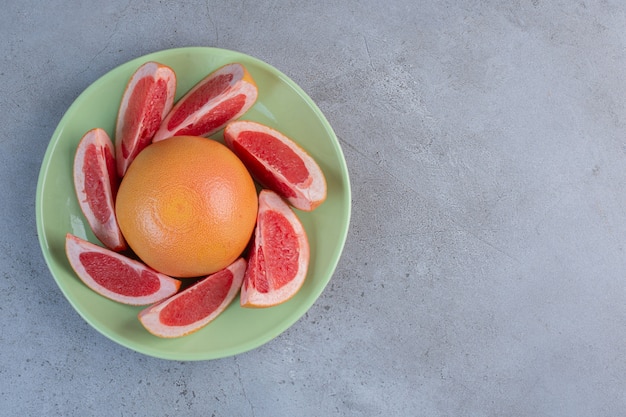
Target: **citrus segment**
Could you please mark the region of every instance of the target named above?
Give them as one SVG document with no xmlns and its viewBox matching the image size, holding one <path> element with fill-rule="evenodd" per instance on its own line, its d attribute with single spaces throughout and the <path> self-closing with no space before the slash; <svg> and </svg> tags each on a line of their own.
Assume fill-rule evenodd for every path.
<svg viewBox="0 0 626 417">
<path fill-rule="evenodd" d="M 259 193 L 259 208 L 252 246 L 250 252 L 240 298 L 241 305 L 245 307 L 268 307 L 282 303 L 290 299 L 299 291 L 305 280 L 309 263 L 310 251 L 306 232 L 300 221 L 293 211 L 279 195 L 272 191 L 265 189 Z"/>
<path fill-rule="evenodd" d="M 103 296 L 118 302 L 131 305 L 148 305 L 162 300 L 171 296 L 177 292 L 180 286 L 179 281 L 150 269 L 146 265 L 117 253 L 67 233 L 66 238 L 66 254 L 72 268 L 83 282 L 94 291 Z"/>
<path fill-rule="evenodd" d="M 172 297 L 144 310 L 139 313 L 139 320 L 150 333 L 160 337 L 172 338 L 186 335 L 196 331 L 205 326 L 212 321 L 227 308 L 236 296 L 241 286 L 247 262 L 242 258 L 239 259 L 226 268 L 206 277 Z"/>
<path fill-rule="evenodd" d="M 113 250 L 118 251 L 126 249 L 126 243 L 119 228 L 114 212 L 114 200 L 119 184 L 119 179 L 116 173 L 112 142 L 106 131 L 100 128 L 90 130 L 81 138 L 75 153 L 73 167 L 73 181 L 79 205 L 93 233 L 104 245 Z"/>
<path fill-rule="evenodd" d="M 256 84 L 244 66 L 238 63 L 232 63 L 224 66 L 213 72 L 199 82 L 177 102 L 165 118 L 152 141 L 157 142 L 173 136 L 189 135 L 196 136 L 209 136 L 224 127 L 228 122 L 241 116 L 255 103 L 258 95 Z"/>
<path fill-rule="evenodd" d="M 116 211 L 119 224 L 129 245 L 142 261 L 156 270 L 175 277 L 196 277 L 208 275 L 226 267 L 239 257 L 249 242 L 255 224 L 258 204 L 256 190 L 253 180 L 243 164 L 227 147 L 214 140 L 195 136 L 179 136 L 149 145 L 137 157 L 122 180 L 116 202 Z"/>
<path fill-rule="evenodd" d="M 325 177 L 320 167 L 311 156 L 291 139 L 280 132 L 262 124 L 249 121 L 232 121 L 226 127 L 224 132 L 225 144 L 242 160 L 254 177 L 261 185 L 274 191 L 284 198 L 292 205 L 301 210 L 310 211 L 316 208 L 326 199 L 327 189 Z"/>
<path fill-rule="evenodd" d="M 154 62 L 147 62 L 138 68 L 131 77 L 127 85 L 118 111 L 115 141 L 118 176 L 122 177 L 137 154 L 151 142 L 162 121 L 172 108 L 176 89 L 176 75 L 170 67 Z"/>
<path fill-rule="evenodd" d="M 182 128 L 175 133 L 178 135 L 198 135 L 203 136 L 202 132 L 213 132 L 222 127 L 234 117 L 234 115 L 238 114 L 245 104 L 246 102 L 246 97 L 243 93 L 222 102 L 214 107 L 211 112 L 201 117 L 192 125 Z"/>
</svg>

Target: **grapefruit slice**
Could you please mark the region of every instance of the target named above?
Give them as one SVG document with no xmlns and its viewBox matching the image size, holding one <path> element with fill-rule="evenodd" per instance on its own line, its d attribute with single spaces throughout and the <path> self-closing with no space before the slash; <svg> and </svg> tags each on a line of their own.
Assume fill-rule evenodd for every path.
<svg viewBox="0 0 626 417">
<path fill-rule="evenodd" d="M 129 305 L 148 305 L 162 300 L 171 296 L 177 292 L 182 282 L 153 270 L 139 262 L 99 246 L 68 233 L 66 237 L 66 255 L 72 268 L 83 282 L 90 288 L 97 293 L 112 300 Z"/>
<path fill-rule="evenodd" d="M 291 139 L 280 132 L 262 124 L 249 121 L 233 121 L 226 126 L 224 133 L 225 142 L 245 164 L 255 179 L 264 187 L 273 190 L 295 207 L 307 211 L 312 211 L 326 199 L 327 189 L 325 177 L 320 167 L 311 156 Z"/>
<path fill-rule="evenodd" d="M 127 246 L 116 219 L 114 209 L 114 203 L 119 183 L 119 178 L 116 173 L 112 142 L 106 131 L 100 128 L 96 128 L 89 131 L 83 136 L 78 145 L 75 153 L 73 169 L 73 177 L 76 194 L 80 207 L 94 234 L 105 246 L 115 251 L 123 251 Z"/>
<path fill-rule="evenodd" d="M 259 195 L 259 208 L 256 226 L 240 296 L 240 304 L 244 307 L 268 307 L 283 303 L 291 298 L 299 291 L 305 280 L 309 263 L 310 251 L 307 236 L 304 228 L 292 209 L 279 195 L 269 189 L 262 189 Z"/>
<path fill-rule="evenodd" d="M 122 98 L 117 117 L 115 139 L 117 170 L 119 176 L 123 177 L 128 167 L 137 154 L 151 142 L 154 135 L 159 128 L 162 121 L 172 108 L 176 90 L 176 74 L 170 67 L 154 62 L 147 62 L 139 67 L 129 80 Z"/>
<path fill-rule="evenodd" d="M 197 331 L 212 321 L 227 308 L 236 296 L 241 286 L 246 266 L 246 259 L 240 258 L 228 267 L 206 277 L 184 290 L 170 298 L 141 311 L 138 316 L 140 321 L 149 332 L 159 337 L 170 338 L 180 337 Z"/>
<path fill-rule="evenodd" d="M 152 142 L 156 142 L 174 136 L 184 135 L 199 136 L 209 136 L 224 127 L 228 122 L 241 116 L 255 103 L 258 93 L 256 84 L 244 66 L 238 63 L 232 63 L 224 66 L 211 73 L 199 82 L 177 102 L 163 121 Z"/>
</svg>

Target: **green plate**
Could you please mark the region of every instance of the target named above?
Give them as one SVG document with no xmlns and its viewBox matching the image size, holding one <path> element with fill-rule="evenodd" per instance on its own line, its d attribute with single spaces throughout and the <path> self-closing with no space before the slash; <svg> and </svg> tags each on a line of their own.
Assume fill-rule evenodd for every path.
<svg viewBox="0 0 626 417">
<path fill-rule="evenodd" d="M 339 143 L 329 123 L 310 97 L 288 77 L 268 64 L 242 53 L 214 48 L 190 47 L 157 52 L 132 60 L 110 71 L 91 85 L 76 99 L 61 120 L 52 137 L 44 157 L 38 181 L 36 200 L 36 215 L 38 235 L 44 257 L 54 279 L 69 302 L 84 319 L 100 333 L 123 346 L 149 356 L 182 361 L 215 359 L 235 355 L 263 345 L 285 331 L 306 313 L 323 291 L 333 274 L 344 246 L 349 226 L 351 203 L 350 183 L 345 160 Z M 190 335 L 175 339 L 162 339 L 149 334 L 138 321 L 137 315 L 142 308 L 123 305 L 107 299 L 88 289 L 74 273 L 67 260 L 64 249 L 66 233 L 71 233 L 95 243 L 101 244 L 94 236 L 81 212 L 73 189 L 72 168 L 75 149 L 83 134 L 92 128 L 101 127 L 113 138 L 118 107 L 128 79 L 141 64 L 148 61 L 156 61 L 172 67 L 177 75 L 177 99 L 201 79 L 220 66 L 232 62 L 239 62 L 245 65 L 258 85 L 259 95 L 256 103 L 241 119 L 258 121 L 276 128 L 294 139 L 314 157 L 324 172 L 328 186 L 327 200 L 311 213 L 296 211 L 306 229 L 311 247 L 311 260 L 306 282 L 294 298 L 278 306 L 265 309 L 245 309 L 240 307 L 237 299 L 209 325 Z M 222 131 L 212 137 L 222 142 Z"/>
</svg>

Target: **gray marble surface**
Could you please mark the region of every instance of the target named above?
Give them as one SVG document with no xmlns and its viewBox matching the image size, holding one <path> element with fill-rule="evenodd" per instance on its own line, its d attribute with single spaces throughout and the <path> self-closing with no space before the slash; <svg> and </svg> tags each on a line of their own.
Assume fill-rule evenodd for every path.
<svg viewBox="0 0 626 417">
<path fill-rule="evenodd" d="M 626 7 L 619 1 L 364 1 L 152 2 L 143 0 L 66 2 L 5 1 L 0 16 L 0 257 L 0 416 L 617 416 L 626 414 L 626 161 Z M 85 323 L 65 299 L 45 265 L 37 238 L 34 207 L 37 176 L 48 142 L 63 113 L 86 87 L 117 65 L 150 52 L 182 46 L 211 46 L 240 51 L 264 60 L 294 79 L 317 103 L 332 125 L 343 148 L 351 176 L 353 211 L 346 247 L 332 280 L 310 311 L 285 333 L 257 349 L 231 358 L 200 362 L 167 361 L 144 356 L 111 342 Z"/>
</svg>

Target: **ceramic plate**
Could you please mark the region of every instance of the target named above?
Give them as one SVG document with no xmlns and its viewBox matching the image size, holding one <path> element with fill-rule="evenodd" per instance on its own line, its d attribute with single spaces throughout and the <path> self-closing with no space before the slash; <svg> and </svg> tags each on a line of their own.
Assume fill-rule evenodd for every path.
<svg viewBox="0 0 626 417">
<path fill-rule="evenodd" d="M 38 181 L 36 200 L 36 216 L 39 239 L 44 257 L 54 279 L 73 308 L 100 333 L 123 346 L 146 355 L 179 361 L 216 359 L 241 353 L 263 345 L 289 328 L 312 306 L 332 277 L 345 243 L 350 219 L 351 201 L 349 177 L 341 147 L 329 123 L 310 97 L 290 79 L 272 66 L 248 55 L 222 49 L 193 47 L 161 51 L 132 60 L 110 71 L 91 85 L 76 99 L 61 120 L 52 137 L 44 157 Z M 172 67 L 177 75 L 177 99 L 198 81 L 220 66 L 232 62 L 239 62 L 245 65 L 258 85 L 259 95 L 257 102 L 241 119 L 254 120 L 277 128 L 295 140 L 317 160 L 325 174 L 328 185 L 328 199 L 312 213 L 296 211 L 307 231 L 311 248 L 311 261 L 306 281 L 296 296 L 284 304 L 266 309 L 246 309 L 239 307 L 237 298 L 215 321 L 193 334 L 175 339 L 162 339 L 149 334 L 138 321 L 137 315 L 142 308 L 122 305 L 94 293 L 82 283 L 72 271 L 64 252 L 65 236 L 68 232 L 101 245 L 92 233 L 78 206 L 72 183 L 72 168 L 74 152 L 80 138 L 91 128 L 102 127 L 113 137 L 117 111 L 126 83 L 134 71 L 146 61 L 156 61 Z M 223 141 L 221 131 L 211 137 Z"/>
</svg>

